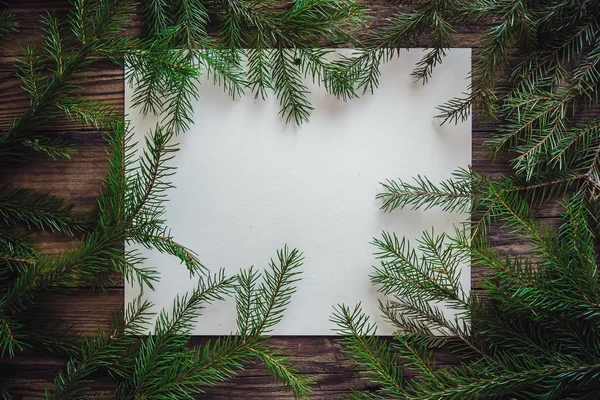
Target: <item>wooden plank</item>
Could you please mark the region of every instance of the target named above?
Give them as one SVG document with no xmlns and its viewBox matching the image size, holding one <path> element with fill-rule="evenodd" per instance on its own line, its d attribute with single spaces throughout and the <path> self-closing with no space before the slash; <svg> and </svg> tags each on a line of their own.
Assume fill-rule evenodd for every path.
<svg viewBox="0 0 600 400">
<path fill-rule="evenodd" d="M 112 106 L 118 111 L 122 112 L 124 108 L 124 100 L 123 95 L 125 86 L 123 69 L 108 61 L 96 61 L 90 65 L 87 72 L 78 77 L 76 83 L 81 86 L 83 95 L 86 99 L 104 102 Z M 28 94 L 21 88 L 21 82 L 15 76 L 14 57 L 0 57 L 0 91 L 4 94 L 0 99 L 0 129 L 6 129 L 30 106 Z M 58 118 L 49 124 L 48 129 L 59 130 L 87 130 L 79 122 L 68 120 L 64 118 Z"/>
<path fill-rule="evenodd" d="M 77 145 L 78 151 L 71 161 L 55 161 L 36 154 L 26 154 L 25 163 L 0 170 L 0 183 L 48 192 L 73 201 L 77 209 L 90 210 L 94 205 L 106 171 L 106 159 L 102 132 L 90 130 L 70 121 L 59 119 L 47 127 L 49 132 L 67 137 Z M 282 349 L 282 354 L 290 356 L 301 372 L 316 382 L 314 399 L 341 399 L 349 388 L 367 391 L 374 390 L 375 386 L 362 379 L 354 362 L 344 355 L 334 337 L 277 337 L 270 340 L 271 345 Z M 69 9 L 68 0 L 22 0 L 11 2 L 7 10 L 14 13 L 24 29 L 12 38 L 0 52 L 0 89 L 4 95 L 0 99 L 0 128 L 6 129 L 26 108 L 30 102 L 14 75 L 14 56 L 18 54 L 20 45 L 30 42 L 40 42 L 41 31 L 40 16 L 45 9 L 55 9 L 61 14 Z M 91 335 L 99 327 L 107 329 L 111 313 L 123 308 L 123 283 L 119 282 L 104 295 L 96 294 L 85 288 L 69 289 L 65 294 L 67 300 L 45 305 L 40 321 L 73 324 L 78 332 Z M 14 391 L 15 398 L 28 399 L 43 399 L 43 391 L 51 387 L 53 376 L 64 367 L 64 360 L 38 356 L 26 352 L 12 359 L 3 359 L 0 363 L 0 376 Z M 201 398 L 216 400 L 225 399 L 290 399 L 291 395 L 281 390 L 260 364 L 251 365 L 238 377 L 211 390 Z M 123 92 L 123 70 L 106 61 L 96 61 L 92 69 L 80 78 L 86 97 L 106 102 L 122 110 L 124 105 Z M 509 173 L 508 157 L 503 157 L 492 164 L 483 144 L 494 132 L 497 126 L 475 115 L 473 130 L 473 165 L 476 170 L 492 177 Z M 365 38 L 369 30 L 386 26 L 394 12 L 401 10 L 410 11 L 410 6 L 387 0 L 369 0 L 365 2 L 371 9 L 371 18 L 360 37 Z M 482 31 L 489 25 L 484 21 L 458 27 L 454 47 L 476 47 Z M 70 239 L 48 234 L 39 234 L 33 237 L 40 242 L 40 250 L 49 254 L 55 254 L 68 245 Z M 502 233 L 494 233 L 493 242 L 505 251 L 525 252 L 527 247 Z M 110 378 L 100 376 L 92 386 L 95 394 L 112 389 Z M 441 350 L 435 355 L 441 366 L 457 363 L 448 351 Z M 556 208 L 541 209 L 538 215 L 556 225 Z M 137 15 L 125 33 L 139 35 L 141 31 L 141 22 Z M 473 271 L 473 287 L 477 288 L 486 272 L 482 267 Z M 426 36 L 412 42 L 413 47 L 426 46 L 432 42 Z M 192 343 L 201 344 L 207 338 L 194 338 Z"/>
<path fill-rule="evenodd" d="M 299 372 L 315 383 L 313 389 L 315 393 L 314 399 L 340 399 L 350 389 L 368 391 L 376 388 L 365 379 L 356 364 L 341 353 L 341 346 L 336 342 L 334 337 L 277 337 L 269 340 L 271 346 L 282 349 L 281 354 L 290 357 L 295 364 L 299 366 Z M 0 370 L 6 384 L 23 398 L 41 398 L 44 390 L 52 387 L 49 383 L 55 373 L 64 368 L 64 361 L 56 358 L 47 358 L 28 353 L 0 365 Z M 240 372 L 237 377 L 214 388 L 207 389 L 207 393 L 198 398 L 204 399 L 236 399 L 240 398 L 265 399 L 291 399 L 290 393 L 283 392 L 261 363 L 248 364 L 245 370 Z M 98 380 L 91 386 L 96 394 L 111 389 L 113 382 L 102 376 L 95 376 Z M 440 352 L 437 357 L 440 366 L 456 365 L 457 360 L 446 353 Z M 215 338 L 194 338 L 193 344 L 198 345 Z M 405 371 L 407 378 L 415 375 L 410 371 Z"/>
<path fill-rule="evenodd" d="M 18 33 L 18 41 L 8 41 L 4 48 L 0 50 L 0 55 L 10 55 L 19 54 L 21 44 L 28 43 L 40 43 L 42 32 L 41 17 L 48 11 L 54 10 L 58 14 L 65 14 L 71 9 L 68 0 L 21 0 L 19 1 L 10 1 L 6 11 L 13 13 L 21 27 L 27 27 Z M 410 12 L 413 7 L 409 4 L 403 4 L 403 2 L 391 2 L 387 0 L 365 0 L 361 2 L 369 9 L 369 18 L 365 22 L 365 26 L 353 33 L 361 40 L 369 40 L 371 32 L 376 29 L 380 29 L 389 26 L 390 18 L 396 12 Z M 489 21 L 474 21 L 471 23 L 456 27 L 455 37 L 452 46 L 457 47 L 476 47 L 483 31 L 490 26 Z M 138 36 L 142 34 L 142 23 L 139 13 L 142 6 L 138 4 L 136 13 L 128 25 L 124 34 Z M 413 41 L 410 47 L 429 47 L 433 41 L 425 35 Z M 324 42 L 320 45 L 332 45 Z"/>
</svg>

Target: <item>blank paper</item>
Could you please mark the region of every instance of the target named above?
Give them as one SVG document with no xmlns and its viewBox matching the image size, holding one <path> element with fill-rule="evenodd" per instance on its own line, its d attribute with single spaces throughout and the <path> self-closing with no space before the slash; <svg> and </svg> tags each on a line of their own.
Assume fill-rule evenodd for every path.
<svg viewBox="0 0 600 400">
<path fill-rule="evenodd" d="M 279 114 L 279 104 L 274 94 L 265 102 L 250 94 L 234 101 L 208 79 L 198 86 L 199 98 L 194 104 L 194 124 L 188 132 L 179 136 L 180 149 L 171 164 L 179 169 L 173 179 L 176 188 L 170 190 L 166 216 L 168 225 L 177 241 L 194 250 L 204 265 L 215 271 L 223 266 L 229 275 L 252 265 L 263 269 L 284 244 L 302 251 L 305 255 L 302 279 L 283 320 L 272 333 L 279 335 L 331 335 L 333 325 L 329 320 L 335 304 L 353 305 L 360 301 L 364 310 L 378 323 L 380 335 L 392 333 L 391 326 L 380 318 L 377 300 L 381 298 L 368 279 L 377 262 L 373 254 L 376 248 L 368 243 L 384 231 L 395 232 L 399 237 L 416 238 L 433 226 L 436 233 L 449 232 L 467 216 L 445 213 L 440 210 L 398 210 L 389 214 L 380 210 L 381 203 L 374 197 L 383 190 L 379 182 L 399 178 L 408 180 L 420 173 L 434 182 L 449 178 L 453 170 L 471 164 L 471 122 L 439 125 L 437 106 L 468 91 L 471 49 L 451 49 L 428 83 L 416 83 L 410 74 L 423 53 L 423 49 L 410 49 L 382 66 L 379 89 L 352 101 L 342 102 L 326 94 L 324 89 L 311 84 L 311 101 L 315 108 L 308 123 L 302 125 L 286 124 Z M 151 265 L 160 269 L 161 279 L 154 292 L 145 289 L 144 296 L 160 307 L 171 307 L 174 297 L 196 286 L 185 267 L 172 257 L 141 249 Z M 236 329 L 234 299 L 215 303 L 205 310 L 194 333 L 212 335 L 234 333 Z M 126 88 L 126 111 L 134 126 L 137 140 L 143 143 L 143 135 L 156 125 L 157 118 L 145 117 L 130 106 L 133 89 Z M 139 292 L 136 287 L 126 287 L 126 301 L 135 298 Z M 465 289 L 469 289 L 469 269 L 465 267 L 463 274 Z"/>
</svg>

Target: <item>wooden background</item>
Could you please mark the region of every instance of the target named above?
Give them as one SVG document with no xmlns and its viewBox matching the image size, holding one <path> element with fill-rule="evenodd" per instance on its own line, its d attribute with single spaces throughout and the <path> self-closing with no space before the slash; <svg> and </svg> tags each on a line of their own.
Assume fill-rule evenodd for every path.
<svg viewBox="0 0 600 400">
<path fill-rule="evenodd" d="M 47 128 L 56 135 L 67 136 L 77 145 L 78 151 L 71 161 L 53 161 L 37 154 L 27 156 L 26 163 L 0 170 L 0 182 L 50 193 L 73 201 L 79 210 L 90 210 L 93 206 L 107 167 L 102 132 L 86 129 L 73 122 L 60 121 Z M 350 389 L 369 391 L 376 388 L 362 379 L 353 362 L 341 351 L 333 336 L 313 337 L 276 337 L 269 340 L 272 345 L 282 349 L 282 353 L 290 356 L 301 372 L 314 381 L 314 399 L 340 398 Z M 14 77 L 13 61 L 21 45 L 39 40 L 41 34 L 40 15 L 51 8 L 61 12 L 69 8 L 66 0 L 14 0 L 3 8 L 17 16 L 21 29 L 0 51 L 0 128 L 4 129 L 28 107 L 28 98 Z M 70 289 L 59 300 L 47 305 L 41 318 L 58 323 L 73 324 L 75 329 L 84 333 L 93 333 L 100 327 L 106 326 L 111 314 L 123 308 L 124 289 L 121 282 L 103 295 L 92 293 L 88 288 Z M 43 398 L 44 389 L 50 388 L 53 377 L 65 364 L 65 360 L 36 356 L 28 351 L 11 359 L 3 359 L 0 365 L 0 379 L 10 388 L 16 399 L 34 399 Z M 208 391 L 201 399 L 291 399 L 291 395 L 281 390 L 260 364 L 250 365 L 234 379 Z M 122 110 L 124 106 L 124 71 L 108 62 L 99 60 L 93 64 L 93 70 L 81 76 L 86 96 L 109 103 Z M 494 176 L 509 172 L 505 158 L 491 164 L 483 144 L 495 127 L 482 121 L 475 115 L 473 121 L 473 165 L 476 170 Z M 367 0 L 372 16 L 368 23 L 373 27 L 382 27 L 393 13 L 410 9 L 401 3 L 387 0 Z M 472 47 L 476 53 L 477 42 L 487 23 L 481 22 L 459 27 L 453 47 Z M 40 234 L 41 250 L 50 254 L 55 253 L 66 245 L 68 239 Z M 500 232 L 494 231 L 492 241 L 503 250 L 520 253 L 527 250 L 519 243 L 510 240 Z M 485 270 L 475 267 L 472 274 L 472 289 L 478 292 Z M 100 376 L 93 386 L 97 393 L 110 389 L 110 378 Z M 539 217 L 554 225 L 555 209 L 538 210 Z M 457 361 L 447 352 L 439 351 L 438 362 L 443 366 Z M 140 22 L 138 18 L 130 24 L 128 33 L 140 34 Z M 424 37 L 414 42 L 413 48 L 428 45 L 428 38 Z M 199 342 L 204 339 L 196 338 L 192 342 Z"/>
</svg>

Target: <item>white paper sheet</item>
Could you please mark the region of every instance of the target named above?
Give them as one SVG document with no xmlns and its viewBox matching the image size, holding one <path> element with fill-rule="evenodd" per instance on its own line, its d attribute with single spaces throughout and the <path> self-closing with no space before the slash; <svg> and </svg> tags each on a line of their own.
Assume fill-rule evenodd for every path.
<svg viewBox="0 0 600 400">
<path fill-rule="evenodd" d="M 466 217 L 437 210 L 420 211 L 404 210 L 384 214 L 374 196 L 382 190 L 379 182 L 400 177 L 406 180 L 421 173 L 435 182 L 450 177 L 453 170 L 471 164 L 471 121 L 440 126 L 436 106 L 468 90 L 471 56 L 471 49 L 452 49 L 426 85 L 414 83 L 410 73 L 423 54 L 421 49 L 410 49 L 382 67 L 379 90 L 345 103 L 325 94 L 325 90 L 311 85 L 311 101 L 315 108 L 309 123 L 299 126 L 284 123 L 278 114 L 279 105 L 274 94 L 265 103 L 250 94 L 234 102 L 218 87 L 207 81 L 199 86 L 199 100 L 195 102 L 194 126 L 185 134 L 178 137 L 181 149 L 171 164 L 179 168 L 173 179 L 175 189 L 170 190 L 166 217 L 173 237 L 196 252 L 203 263 L 214 271 L 223 266 L 229 275 L 252 265 L 263 268 L 284 244 L 300 249 L 305 255 L 302 279 L 283 320 L 272 333 L 278 335 L 332 335 L 333 324 L 329 321 L 334 305 L 362 303 L 363 308 L 379 325 L 379 334 L 390 334 L 393 328 L 380 317 L 377 301 L 380 297 L 368 279 L 375 261 L 371 240 L 383 231 L 395 232 L 399 237 L 416 238 L 433 226 L 436 233 L 449 232 Z M 146 290 L 144 296 L 160 307 L 171 307 L 174 297 L 195 286 L 184 266 L 172 257 L 142 249 L 150 265 L 159 267 L 161 278 L 154 292 Z M 235 304 L 232 300 L 211 305 L 204 312 L 194 333 L 212 335 L 235 333 Z M 135 127 L 137 139 L 143 143 L 143 135 L 158 122 L 152 117 L 143 118 L 138 110 L 131 108 L 132 89 L 127 87 L 125 110 Z M 139 292 L 137 288 L 126 287 L 126 301 L 135 298 Z M 470 286 L 470 270 L 465 266 L 462 282 L 467 290 Z"/>
</svg>

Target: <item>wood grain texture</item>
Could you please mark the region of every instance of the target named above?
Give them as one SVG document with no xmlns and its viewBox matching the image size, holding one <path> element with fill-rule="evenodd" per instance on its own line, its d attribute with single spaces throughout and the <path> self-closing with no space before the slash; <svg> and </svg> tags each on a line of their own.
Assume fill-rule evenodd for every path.
<svg viewBox="0 0 600 400">
<path fill-rule="evenodd" d="M 0 183 L 47 192 L 73 201 L 79 210 L 88 210 L 93 207 L 107 169 L 103 133 L 85 129 L 76 123 L 58 119 L 47 129 L 54 134 L 67 137 L 77 144 L 78 151 L 71 161 L 54 161 L 35 154 L 27 155 L 23 164 L 0 170 Z M 360 377 L 355 364 L 344 355 L 333 337 L 274 337 L 269 342 L 275 347 L 280 348 L 282 354 L 290 356 L 301 372 L 315 381 L 313 399 L 339 399 L 350 389 L 369 391 L 375 388 Z M 16 0 L 9 3 L 7 10 L 15 14 L 24 29 L 0 51 L 0 128 L 4 129 L 28 107 L 28 98 L 13 75 L 14 71 L 13 62 L 21 44 L 40 41 L 41 29 L 38 18 L 49 8 L 63 13 L 69 8 L 66 0 Z M 117 279 L 117 284 L 104 295 L 94 294 L 87 288 L 69 289 L 60 300 L 48 305 L 40 319 L 47 322 L 73 324 L 76 330 L 84 334 L 95 332 L 98 327 L 107 327 L 111 313 L 123 308 L 124 291 L 122 281 Z M 17 399 L 43 399 L 45 389 L 49 388 L 55 374 L 66 365 L 63 359 L 44 357 L 26 352 L 11 359 L 4 359 L 0 364 L 0 378 L 12 391 Z M 291 399 L 290 394 L 281 390 L 260 364 L 248 366 L 238 377 L 211 390 L 200 398 L 206 399 Z M 124 70 L 106 61 L 96 61 L 80 81 L 86 97 L 107 102 L 122 111 L 124 105 Z M 494 176 L 509 173 L 508 156 L 503 157 L 492 164 L 483 144 L 496 127 L 475 116 L 473 128 L 473 166 L 479 172 Z M 371 28 L 384 26 L 395 11 L 408 10 L 408 6 L 386 0 L 368 0 L 367 5 L 372 8 L 369 24 Z M 486 23 L 481 22 L 459 27 L 454 47 L 475 47 Z M 68 239 L 47 234 L 40 234 L 34 237 L 40 242 L 40 251 L 53 255 L 68 245 Z M 524 245 L 507 237 L 505 233 L 495 230 L 491 241 L 503 251 L 522 253 L 528 251 Z M 98 394 L 111 389 L 111 379 L 100 376 L 92 386 L 94 393 Z M 557 209 L 552 207 L 538 210 L 537 216 L 555 225 Z M 450 352 L 441 350 L 436 356 L 440 365 L 456 364 Z M 477 290 L 486 271 L 482 268 L 474 268 L 472 275 L 473 288 Z M 137 17 L 128 29 L 127 34 L 140 34 L 140 21 Z M 413 43 L 414 47 L 425 46 L 430 42 L 424 36 Z M 200 343 L 208 338 L 193 338 L 192 343 Z"/>
</svg>

